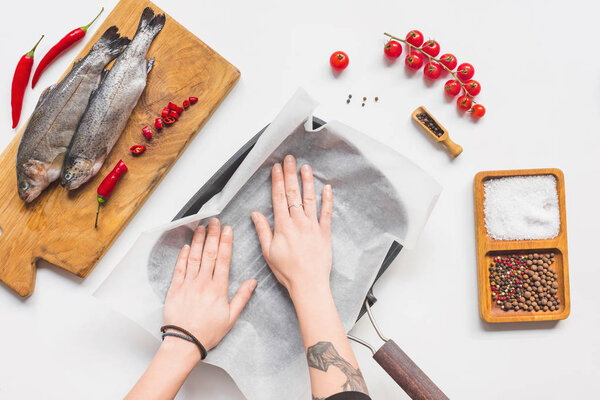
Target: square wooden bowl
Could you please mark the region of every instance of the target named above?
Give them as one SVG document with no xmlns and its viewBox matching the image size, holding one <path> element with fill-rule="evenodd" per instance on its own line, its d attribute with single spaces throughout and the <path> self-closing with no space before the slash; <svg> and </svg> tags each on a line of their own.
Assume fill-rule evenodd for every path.
<svg viewBox="0 0 600 400">
<path fill-rule="evenodd" d="M 493 323 L 506 322 L 539 321 L 559 320 L 567 318 L 570 312 L 570 302 L 568 268 L 568 257 L 565 200 L 564 175 L 560 169 L 531 169 L 524 170 L 486 171 L 480 172 L 474 177 L 475 226 L 476 230 L 478 274 L 479 302 L 480 315 L 485 321 Z M 560 219 L 560 229 L 558 234 L 555 238 L 543 240 L 497 240 L 488 236 L 485 225 L 484 210 L 484 183 L 488 180 L 496 178 L 520 176 L 534 176 L 537 175 L 552 175 L 556 177 Z M 559 286 L 557 294 L 560 301 L 559 309 L 553 311 L 505 311 L 492 301 L 489 279 L 489 267 L 493 258 L 497 256 L 516 254 L 545 253 L 555 253 L 552 269 L 557 273 Z"/>
</svg>

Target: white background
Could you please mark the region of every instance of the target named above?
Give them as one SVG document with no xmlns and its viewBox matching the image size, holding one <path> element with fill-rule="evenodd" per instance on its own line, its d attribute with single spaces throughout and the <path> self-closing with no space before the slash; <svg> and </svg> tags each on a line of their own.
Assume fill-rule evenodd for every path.
<svg viewBox="0 0 600 400">
<path fill-rule="evenodd" d="M 91 297 L 140 232 L 170 220 L 188 199 L 234 152 L 271 119 L 300 85 L 322 103 L 316 115 L 327 120 L 338 119 L 376 138 L 417 162 L 445 187 L 416 249 L 404 250 L 374 289 L 379 301 L 373 310 L 382 327 L 452 399 L 591 399 L 594 383 L 600 379 L 600 321 L 597 289 L 600 282 L 597 245 L 599 167 L 597 141 L 599 132 L 600 80 L 598 2 L 435 0 L 420 2 L 378 1 L 156 1 L 162 8 L 241 70 L 240 81 L 87 279 L 81 280 L 55 267 L 39 266 L 35 294 L 23 300 L 2 285 L 0 289 L 0 399 L 109 399 L 122 397 L 145 369 L 158 344 L 144 331 Z M 569 319 L 556 323 L 485 324 L 478 316 L 472 181 L 478 170 L 557 167 L 565 172 L 572 310 Z M 37 54 L 37 60 L 65 33 L 91 19 L 102 5 L 111 11 L 116 1 L 5 1 L 0 32 L 3 61 L 0 65 L 0 127 L 0 145 L 3 149 L 16 134 L 10 128 L 10 85 L 16 61 L 45 33 Z M 443 96 L 443 81 L 425 84 L 421 73 L 407 74 L 401 59 L 390 65 L 383 59 L 384 30 L 403 36 L 411 29 L 418 29 L 463 61 L 472 62 L 483 88 L 480 100 L 489 112 L 478 124 L 457 112 L 455 105 Z M 226 372 L 202 365 L 194 371 L 184 391 L 187 399 L 244 399 Z M 409 118 L 419 104 L 427 106 L 465 150 L 454 162 L 425 136 Z M 374 400 L 408 398 L 360 346 L 354 348 Z M 35 91 L 26 93 L 22 122 L 30 115 L 41 91 L 59 77 L 82 47 L 82 42 L 47 70 Z M 333 77 L 328 66 L 329 53 L 340 48 L 350 54 L 350 66 L 340 77 Z M 362 319 L 351 333 L 380 344 L 367 320 Z M 363 109 L 358 100 L 345 104 L 349 92 L 357 99 L 366 96 L 370 99 Z"/>
</svg>

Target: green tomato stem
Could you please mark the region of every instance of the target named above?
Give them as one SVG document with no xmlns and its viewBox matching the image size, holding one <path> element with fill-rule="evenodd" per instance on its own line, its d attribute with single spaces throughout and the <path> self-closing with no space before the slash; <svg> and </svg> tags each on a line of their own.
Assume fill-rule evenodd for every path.
<svg viewBox="0 0 600 400">
<path fill-rule="evenodd" d="M 451 74 L 454 78 L 461 86 L 464 92 L 471 100 L 473 104 L 477 104 L 472 95 L 466 90 L 466 86 L 457 76 L 456 72 L 452 71 L 441 62 L 441 60 L 426 53 L 420 48 L 413 45 L 406 40 L 392 35 L 388 33 L 384 33 L 384 35 L 389 37 L 392 39 L 397 40 L 416 50 L 417 50 L 423 54 L 428 57 L 429 61 L 433 60 L 439 63 L 445 70 Z"/>
</svg>

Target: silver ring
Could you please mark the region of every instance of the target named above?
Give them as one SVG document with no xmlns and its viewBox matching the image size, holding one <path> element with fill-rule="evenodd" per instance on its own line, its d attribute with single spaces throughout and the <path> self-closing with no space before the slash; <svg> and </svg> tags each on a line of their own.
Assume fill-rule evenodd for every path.
<svg viewBox="0 0 600 400">
<path fill-rule="evenodd" d="M 303 203 L 295 203 L 293 204 L 289 206 L 288 205 L 288 209 L 289 211 L 292 207 L 297 208 L 303 208 Z"/>
</svg>

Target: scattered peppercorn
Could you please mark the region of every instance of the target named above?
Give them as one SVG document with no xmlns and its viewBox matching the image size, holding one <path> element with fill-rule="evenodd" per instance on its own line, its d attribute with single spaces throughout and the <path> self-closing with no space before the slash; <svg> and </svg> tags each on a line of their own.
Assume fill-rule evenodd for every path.
<svg viewBox="0 0 600 400">
<path fill-rule="evenodd" d="M 518 254 L 494 257 L 489 268 L 489 278 L 492 303 L 496 305 L 502 310 L 507 312 L 512 310 L 517 311 L 541 312 L 555 311 L 559 309 L 560 301 L 558 294 L 558 274 L 550 268 L 555 259 L 553 253 L 539 255 L 535 253 L 526 255 Z"/>
<path fill-rule="evenodd" d="M 374 101 L 375 99 L 375 102 L 378 102 L 379 98 L 377 97 L 375 97 Z"/>
<path fill-rule="evenodd" d="M 367 99 L 367 97 L 363 97 L 363 101 L 366 101 Z"/>
<path fill-rule="evenodd" d="M 351 99 L 352 98 L 352 94 L 349 94 L 348 98 Z"/>
<path fill-rule="evenodd" d="M 362 107 L 366 106 L 365 105 L 365 103 L 362 103 Z"/>
<path fill-rule="evenodd" d="M 350 103 L 350 99 L 347 99 L 346 102 L 348 105 Z"/>
</svg>

